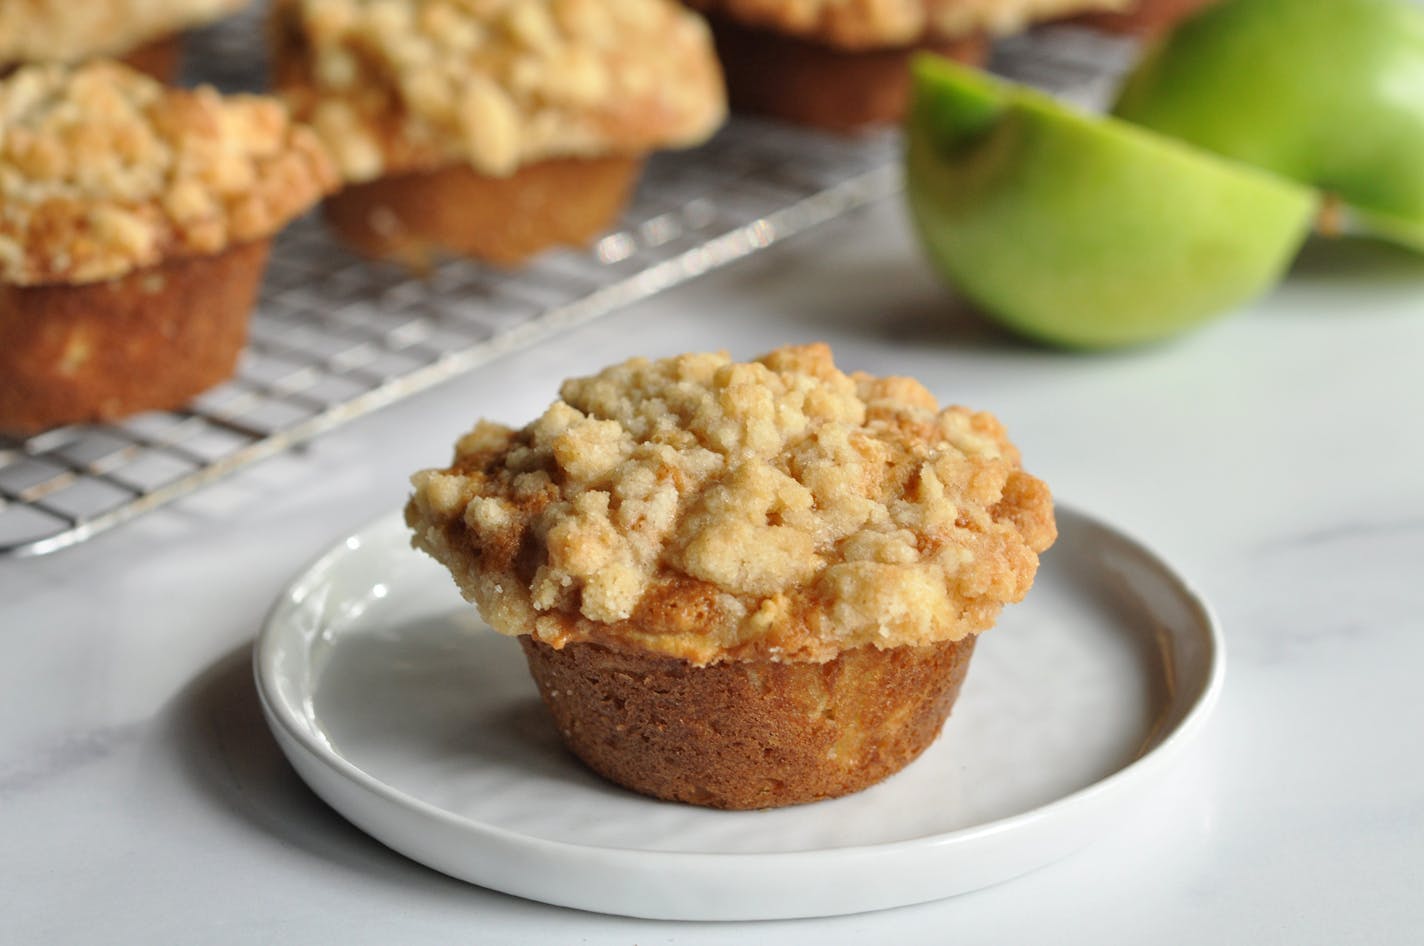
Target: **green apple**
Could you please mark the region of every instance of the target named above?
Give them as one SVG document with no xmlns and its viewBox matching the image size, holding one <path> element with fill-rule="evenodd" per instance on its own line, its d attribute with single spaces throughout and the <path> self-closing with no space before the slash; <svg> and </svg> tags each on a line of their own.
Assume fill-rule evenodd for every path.
<svg viewBox="0 0 1424 946">
<path fill-rule="evenodd" d="M 1424 249 L 1424 8 L 1404 0 L 1229 0 L 1189 20 L 1149 54 L 1129 78 L 1114 111 L 1119 117 L 1318 188 L 1360 211 L 1346 218 L 1383 235 Z"/>
<path fill-rule="evenodd" d="M 914 64 L 914 94 L 907 126 L 906 185 L 911 216 L 932 261 L 955 288 L 989 316 L 1028 336 L 1069 347 L 1109 347 L 1161 339 L 1248 301 L 1274 285 L 1308 233 L 1318 202 L 1315 191 L 1115 120 L 1078 113 L 1035 91 L 1005 84 L 937 57 L 921 56 Z"/>
</svg>

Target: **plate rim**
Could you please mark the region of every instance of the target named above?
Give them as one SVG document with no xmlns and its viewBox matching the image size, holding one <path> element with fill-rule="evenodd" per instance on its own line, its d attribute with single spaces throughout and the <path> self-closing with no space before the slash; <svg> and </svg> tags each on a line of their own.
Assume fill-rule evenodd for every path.
<svg viewBox="0 0 1424 946">
<path fill-rule="evenodd" d="M 563 858 L 597 857 L 610 866 L 646 867 L 650 860 L 665 866 L 714 860 L 722 867 L 744 864 L 792 869 L 802 862 L 850 862 L 914 851 L 939 850 L 1002 835 L 1087 805 L 1169 762 L 1197 736 L 1219 701 L 1225 679 L 1225 644 L 1219 620 L 1204 594 L 1166 558 L 1131 532 L 1068 503 L 1055 500 L 1055 515 L 1109 533 L 1149 561 L 1193 610 L 1205 650 L 1206 670 L 1198 691 L 1178 721 L 1152 738 L 1144 750 L 1120 767 L 1093 782 L 1026 811 L 943 832 L 883 842 L 791 851 L 743 852 L 666 850 L 598 845 L 539 837 L 466 817 L 409 794 L 372 775 L 317 738 L 276 689 L 276 668 L 284 613 L 299 605 L 298 593 L 341 557 L 359 552 L 350 546 L 351 539 L 360 541 L 400 518 L 400 509 L 388 511 L 347 532 L 308 561 L 286 583 L 267 612 L 253 648 L 253 674 L 266 721 L 326 769 L 385 801 L 471 835 Z M 363 831 L 368 830 L 311 783 L 291 756 L 286 740 L 277 740 L 302 778 L 322 799 Z M 1036 869 L 1028 867 L 1000 879 Z M 785 917 L 814 915 L 786 912 Z"/>
</svg>

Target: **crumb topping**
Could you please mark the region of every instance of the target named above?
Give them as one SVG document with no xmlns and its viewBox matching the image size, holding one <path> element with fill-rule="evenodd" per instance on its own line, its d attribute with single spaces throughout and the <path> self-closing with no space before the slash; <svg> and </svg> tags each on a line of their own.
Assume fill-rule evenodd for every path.
<svg viewBox="0 0 1424 946">
<path fill-rule="evenodd" d="M 726 659 L 828 660 L 859 645 L 889 647 L 959 639 L 991 627 L 1001 607 L 1028 592 L 1041 553 L 1056 537 L 1049 490 L 1020 469 L 1018 454 L 992 415 L 939 405 L 924 387 L 909 378 L 843 374 L 824 345 L 779 349 L 753 363 L 735 363 L 725 354 L 693 354 L 657 361 L 637 359 L 562 385 L 561 399 L 521 431 L 483 421 L 458 443 L 452 467 L 417 473 L 407 515 L 417 545 L 448 566 L 465 595 L 497 631 L 510 635 L 530 634 L 554 647 L 578 640 L 674 656 L 700 664 Z"/>
<path fill-rule="evenodd" d="M 335 171 L 315 135 L 291 122 L 284 107 L 274 100 L 255 96 L 221 97 L 214 89 L 175 90 L 115 63 L 96 62 L 73 69 L 58 65 L 25 67 L 0 82 L 0 278 L 9 284 L 81 283 L 116 277 L 170 257 L 213 254 L 233 244 L 268 237 L 335 186 Z"/>
<path fill-rule="evenodd" d="M 248 0 L 6 0 L 0 4 L 0 64 L 48 61 L 68 62 L 125 52 L 146 42 L 215 20 L 244 5 Z"/>
<path fill-rule="evenodd" d="M 484 175 L 507 176 L 526 163 L 550 158 L 641 152 L 700 143 L 723 122 L 725 106 L 721 75 L 703 20 L 673 0 L 284 0 L 278 12 L 278 83 L 297 115 L 311 123 L 331 149 L 348 181 L 364 181 L 386 174 L 466 162 Z"/>
<path fill-rule="evenodd" d="M 1134 0 L 687 0 L 693 7 L 750 24 L 848 49 L 909 45 L 929 39 L 954 39 L 978 33 L 1005 34 L 1019 30 L 1034 22 L 1063 17 L 1090 10 L 1121 10 L 1134 6 Z"/>
</svg>

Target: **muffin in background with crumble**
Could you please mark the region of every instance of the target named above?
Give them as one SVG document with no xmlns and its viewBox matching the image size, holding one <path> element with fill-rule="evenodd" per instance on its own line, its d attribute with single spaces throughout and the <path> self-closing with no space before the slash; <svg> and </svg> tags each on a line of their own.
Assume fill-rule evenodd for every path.
<svg viewBox="0 0 1424 946">
<path fill-rule="evenodd" d="M 311 123 L 333 152 L 348 186 L 326 204 L 327 221 L 358 251 L 423 269 L 442 254 L 463 255 L 511 267 L 552 245 L 583 245 L 617 221 L 650 151 L 699 145 L 717 129 L 726 117 L 722 77 L 704 20 L 674 0 L 411 0 L 279 0 L 274 13 L 277 86 L 298 117 Z"/>
<path fill-rule="evenodd" d="M 5 116 L 0 145 L 0 430 L 21 434 L 79 421 L 110 420 L 148 409 L 173 408 L 231 375 L 245 340 L 247 321 L 263 271 L 271 236 L 336 185 L 335 169 L 316 136 L 292 122 L 280 102 L 261 96 L 222 96 L 212 89 L 174 90 L 115 62 L 99 61 L 77 66 L 26 66 L 0 81 L 0 113 Z"/>
<path fill-rule="evenodd" d="M 933 52 L 973 66 L 986 62 L 992 40 L 1039 23 L 1088 12 L 1123 11 L 1134 5 L 1132 0 L 687 0 L 709 17 L 726 73 L 733 107 L 839 133 L 899 122 L 909 102 L 909 60 L 917 51 Z"/>
</svg>

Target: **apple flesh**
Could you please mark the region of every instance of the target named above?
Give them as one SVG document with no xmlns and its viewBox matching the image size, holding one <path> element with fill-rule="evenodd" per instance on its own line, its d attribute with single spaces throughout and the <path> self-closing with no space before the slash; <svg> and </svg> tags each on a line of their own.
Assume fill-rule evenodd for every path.
<svg viewBox="0 0 1424 946">
<path fill-rule="evenodd" d="M 933 56 L 914 63 L 914 96 L 907 126 L 906 187 L 911 215 L 928 256 L 950 283 L 988 316 L 1027 336 L 1064 346 L 1102 348 L 1162 339 L 1250 300 L 1273 286 L 1307 235 L 1318 201 L 1313 191 L 1113 120 L 1080 114 L 1032 90 L 1010 86 Z"/>
<path fill-rule="evenodd" d="M 1151 52 L 1130 76 L 1113 111 L 1118 117 L 1318 188 L 1360 211 L 1346 216 L 1362 228 L 1424 249 L 1424 8 L 1404 0 L 1230 0 L 1187 21 Z"/>
</svg>

